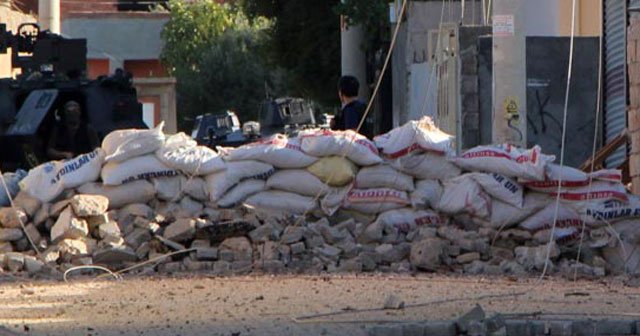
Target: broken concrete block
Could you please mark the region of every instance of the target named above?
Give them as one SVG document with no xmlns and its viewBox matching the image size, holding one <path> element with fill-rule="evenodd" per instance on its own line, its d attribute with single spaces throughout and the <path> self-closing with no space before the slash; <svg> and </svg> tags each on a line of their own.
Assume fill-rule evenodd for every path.
<svg viewBox="0 0 640 336">
<path fill-rule="evenodd" d="M 439 267 L 442 253 L 443 254 L 446 244 L 444 240 L 437 238 L 428 238 L 417 242 L 413 242 L 410 253 L 410 261 L 412 266 L 417 269 L 430 271 L 434 271 Z"/>
<path fill-rule="evenodd" d="M 44 262 L 32 256 L 25 256 L 24 261 L 24 268 L 28 273 L 33 274 L 39 273 L 42 270 L 44 266 Z"/>
<path fill-rule="evenodd" d="M 132 232 L 125 236 L 124 240 L 133 250 L 137 249 L 142 243 L 147 242 L 151 239 L 151 235 L 148 230 L 144 229 L 137 228 L 132 231 Z"/>
<path fill-rule="evenodd" d="M 20 191 L 17 195 L 13 200 L 14 205 L 24 211 L 28 217 L 32 218 L 40 208 L 42 204 L 40 200 L 30 196 L 29 194 L 24 191 Z"/>
<path fill-rule="evenodd" d="M 184 264 L 185 264 L 185 268 L 187 271 L 194 272 L 202 271 L 213 270 L 214 266 L 214 262 L 210 261 L 186 261 L 190 259 L 185 259 Z"/>
<path fill-rule="evenodd" d="M 150 243 L 148 242 L 144 242 L 137 248 L 135 252 L 138 259 L 145 259 L 148 255 L 151 249 Z"/>
<path fill-rule="evenodd" d="M 366 244 L 378 242 L 383 238 L 383 232 L 384 226 L 380 223 L 376 221 L 368 225 L 362 234 L 357 239 L 359 243 Z"/>
<path fill-rule="evenodd" d="M 330 244 L 335 244 L 345 239 L 350 236 L 350 234 L 347 229 L 339 229 L 335 227 L 332 227 L 328 225 L 324 225 L 318 226 L 318 230 L 323 237 L 326 242 Z"/>
<path fill-rule="evenodd" d="M 34 244 L 38 244 L 42 239 L 42 237 L 39 231 L 34 224 L 30 223 L 31 224 L 26 225 L 25 230 L 24 229 L 26 236 L 27 236 L 32 240 Z"/>
<path fill-rule="evenodd" d="M 272 238 L 273 228 L 270 224 L 265 224 L 261 226 L 260 226 L 248 233 L 249 238 L 250 238 L 253 243 L 265 242 L 271 239 Z"/>
<path fill-rule="evenodd" d="M 20 271 L 23 269 L 25 261 L 24 255 L 20 253 L 13 252 L 9 252 L 4 255 L 4 263 L 9 270 L 10 271 L 15 273 Z"/>
<path fill-rule="evenodd" d="M 110 242 L 115 241 L 119 241 L 122 235 L 120 228 L 117 222 L 112 221 L 104 224 L 101 224 L 98 228 L 98 234 L 101 239 L 106 240 Z"/>
<path fill-rule="evenodd" d="M 50 207 L 51 206 L 49 203 L 45 203 L 40 207 L 33 217 L 33 221 L 34 225 L 39 226 L 45 223 L 49 217 Z"/>
<path fill-rule="evenodd" d="M 72 239 L 86 237 L 89 233 L 87 224 L 85 220 L 79 219 L 74 216 L 71 207 L 67 207 L 60 215 L 51 229 L 51 239 L 54 243 L 66 238 Z"/>
<path fill-rule="evenodd" d="M 57 246 L 53 246 L 48 248 L 43 252 L 42 252 L 40 258 L 41 256 L 42 261 L 48 264 L 51 263 L 56 263 L 60 257 L 60 251 L 58 247 Z"/>
<path fill-rule="evenodd" d="M 291 251 L 292 254 L 295 255 L 301 254 L 305 252 L 306 248 L 304 243 L 302 242 L 298 242 L 290 245 Z"/>
<path fill-rule="evenodd" d="M 191 219 L 179 219 L 174 222 L 165 228 L 164 232 L 163 237 L 170 240 L 178 242 L 182 242 L 187 241 L 194 238 L 196 231 L 196 224 L 195 220 Z"/>
<path fill-rule="evenodd" d="M 553 241 L 550 247 L 544 245 L 533 247 L 520 246 L 515 248 L 515 253 L 517 262 L 521 264 L 527 270 L 542 270 L 545 264 L 547 256 L 547 252 L 549 251 L 549 257 L 550 261 L 558 257 L 560 253 L 558 246 Z"/>
<path fill-rule="evenodd" d="M 226 249 L 234 252 L 234 261 L 239 261 L 252 260 L 252 246 L 248 239 L 244 237 L 234 237 L 225 239 L 219 246 L 220 249 Z"/>
<path fill-rule="evenodd" d="M 65 199 L 64 200 L 51 204 L 49 216 L 51 218 L 55 218 L 59 216 L 62 212 L 69 204 L 69 200 Z"/>
<path fill-rule="evenodd" d="M 387 251 L 381 252 L 376 249 L 376 250 L 381 256 L 382 262 L 387 263 L 395 263 L 399 262 L 404 259 L 410 254 L 412 244 L 404 242 L 396 245 L 392 245 L 392 248 Z M 380 245 L 383 246 L 385 245 Z"/>
<path fill-rule="evenodd" d="M 67 257 L 69 256 L 73 257 L 80 256 L 84 256 L 88 255 L 92 252 L 91 249 L 90 243 L 88 243 L 88 240 L 80 239 L 64 239 L 57 244 L 57 245 L 62 257 L 63 256 Z"/>
<path fill-rule="evenodd" d="M 219 275 L 225 275 L 230 273 L 231 269 L 231 265 L 229 262 L 220 260 L 222 261 L 218 261 L 214 262 L 213 273 Z"/>
<path fill-rule="evenodd" d="M 27 224 L 28 217 L 24 210 L 18 208 L 14 209 L 10 207 L 0 208 L 0 223 L 2 227 L 7 228 L 21 228 L 21 223 L 25 225 Z"/>
<path fill-rule="evenodd" d="M 395 309 L 395 310 L 404 308 L 405 304 L 404 300 L 403 300 L 399 297 L 395 295 L 391 294 L 386 297 L 383 306 L 384 309 Z"/>
<path fill-rule="evenodd" d="M 290 226 L 285 229 L 283 234 L 281 238 L 280 239 L 281 243 L 289 245 L 301 241 L 303 237 L 305 231 L 303 227 L 295 226 Z"/>
<path fill-rule="evenodd" d="M 11 243 L 9 242 L 0 242 L 0 253 L 12 252 L 13 251 L 13 247 Z"/>
<path fill-rule="evenodd" d="M 357 273 L 362 272 L 363 268 L 363 264 L 361 260 L 357 258 L 353 258 L 351 259 L 341 260 L 337 270 L 339 272 Z"/>
<path fill-rule="evenodd" d="M 469 330 L 470 324 L 474 322 L 480 322 L 485 319 L 486 315 L 484 311 L 480 305 L 476 305 L 473 309 L 466 313 L 457 320 L 456 323 L 460 332 L 465 333 Z"/>
<path fill-rule="evenodd" d="M 524 268 L 524 267 L 514 260 L 504 260 L 499 264 L 500 269 L 503 274 L 508 275 L 523 276 L 527 274 L 527 272 Z"/>
<path fill-rule="evenodd" d="M 258 245 L 256 249 L 256 253 L 258 254 L 255 259 L 264 261 L 265 260 L 279 260 L 278 243 L 270 241 L 268 241 L 263 244 Z"/>
<path fill-rule="evenodd" d="M 109 205 L 109 200 L 107 197 L 99 195 L 85 195 L 82 194 L 73 196 L 70 200 L 70 204 L 76 216 L 80 217 L 97 216 L 106 213 Z"/>
<path fill-rule="evenodd" d="M 266 273 L 272 274 L 276 274 L 284 272 L 285 268 L 285 266 L 283 262 L 279 260 L 262 260 L 264 261 L 255 262 L 257 263 L 253 266 L 257 269 L 260 269 Z"/>
<path fill-rule="evenodd" d="M 143 217 L 148 219 L 152 219 L 154 215 L 154 210 L 149 206 L 143 203 L 134 203 L 125 206 L 118 211 L 118 219 L 123 219 L 128 216 L 136 216 Z"/>
<path fill-rule="evenodd" d="M 21 228 L 0 228 L 0 242 L 3 242 L 16 241 L 22 238 L 23 238 L 23 232 Z"/>
<path fill-rule="evenodd" d="M 181 262 L 167 262 L 169 263 L 165 263 L 158 266 L 158 271 L 162 273 L 175 273 L 180 272 L 184 269 L 185 265 Z"/>
<path fill-rule="evenodd" d="M 196 259 L 201 260 L 217 260 L 218 258 L 218 249 L 214 247 L 198 247 L 196 251 Z"/>
<path fill-rule="evenodd" d="M 473 253 L 468 253 L 460 255 L 456 257 L 456 261 L 460 264 L 466 264 L 480 259 L 480 254 L 477 252 L 471 252 Z"/>
<path fill-rule="evenodd" d="M 331 245 L 324 245 L 324 246 L 320 248 L 316 248 L 317 253 L 322 256 L 329 259 L 336 260 L 342 251 L 338 248 Z"/>
<path fill-rule="evenodd" d="M 110 247 L 101 249 L 96 251 L 93 255 L 93 259 L 95 263 L 102 264 L 116 264 L 126 262 L 134 262 L 138 260 L 136 253 L 134 250 L 127 246 L 121 246 L 119 247 Z"/>
<path fill-rule="evenodd" d="M 226 249 L 220 249 L 218 252 L 218 259 L 222 261 L 232 262 L 233 261 L 235 257 L 235 253 L 233 251 Z"/>
</svg>

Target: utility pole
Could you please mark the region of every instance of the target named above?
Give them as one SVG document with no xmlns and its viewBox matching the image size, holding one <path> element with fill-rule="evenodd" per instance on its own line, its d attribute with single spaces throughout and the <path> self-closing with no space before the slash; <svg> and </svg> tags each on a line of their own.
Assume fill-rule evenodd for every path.
<svg viewBox="0 0 640 336">
<path fill-rule="evenodd" d="M 525 13 L 524 9 L 526 0 L 493 0 L 493 111 L 492 140 L 494 144 L 507 143 L 522 147 L 527 147 L 526 88 L 526 56 Z"/>
</svg>

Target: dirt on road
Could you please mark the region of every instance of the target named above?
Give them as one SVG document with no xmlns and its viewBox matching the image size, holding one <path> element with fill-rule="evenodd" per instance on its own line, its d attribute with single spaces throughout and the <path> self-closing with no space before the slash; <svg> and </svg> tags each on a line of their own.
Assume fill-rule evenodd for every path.
<svg viewBox="0 0 640 336">
<path fill-rule="evenodd" d="M 378 323 L 401 321 L 450 320 L 457 317 L 479 304 L 490 314 L 547 313 L 554 316 L 589 318 L 640 319 L 640 289 L 625 286 L 620 279 L 609 279 L 596 282 L 553 279 L 540 282 L 535 279 L 518 280 L 501 278 L 438 276 L 394 276 L 386 275 L 364 276 L 252 276 L 221 278 L 199 275 L 179 277 L 133 277 L 122 281 L 75 278 L 70 283 L 41 281 L 12 281 L 0 283 L 0 334 L 15 335 L 336 335 L 366 335 L 368 328 Z M 394 295 L 403 300 L 406 308 L 398 310 L 381 310 L 388 295 Z"/>
</svg>

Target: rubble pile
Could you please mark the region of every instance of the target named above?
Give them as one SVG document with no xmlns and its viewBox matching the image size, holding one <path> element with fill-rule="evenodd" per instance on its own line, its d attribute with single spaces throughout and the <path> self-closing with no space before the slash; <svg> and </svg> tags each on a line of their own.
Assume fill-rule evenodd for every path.
<svg viewBox="0 0 640 336">
<path fill-rule="evenodd" d="M 151 130 L 125 130 L 109 133 L 98 150 L 66 161 L 48 162 L 31 170 L 25 177 L 12 175 L 12 183 L 21 182 L 13 206 L 0 208 L 0 265 L 5 271 L 35 274 L 94 264 L 117 270 L 150 260 L 141 270 L 167 272 L 207 270 L 219 274 L 251 272 L 387 272 L 440 271 L 485 274 L 523 275 L 541 270 L 592 277 L 623 273 L 640 274 L 640 199 L 627 193 L 618 170 L 605 170 L 587 174 L 572 168 L 555 166 L 553 156 L 544 155 L 538 146 L 525 150 L 506 145 L 476 147 L 456 157 L 453 152 L 453 140 L 426 118 L 409 123 L 371 141 L 352 131 L 305 130 L 293 139 L 280 134 L 242 147 L 212 149 L 198 145 L 185 134 L 163 135 L 162 126 Z"/>
</svg>

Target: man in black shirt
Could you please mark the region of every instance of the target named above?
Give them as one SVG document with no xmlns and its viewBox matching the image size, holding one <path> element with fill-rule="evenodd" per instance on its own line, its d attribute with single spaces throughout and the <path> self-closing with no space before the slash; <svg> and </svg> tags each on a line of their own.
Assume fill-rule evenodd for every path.
<svg viewBox="0 0 640 336">
<path fill-rule="evenodd" d="M 82 121 L 80 105 L 74 101 L 69 101 L 64 106 L 63 113 L 61 117 L 62 122 L 55 125 L 51 133 L 47 148 L 47 155 L 50 160 L 70 159 L 82 154 L 90 152 L 99 146 L 99 140 L 96 131 L 89 125 Z"/>
<path fill-rule="evenodd" d="M 342 105 L 342 109 L 335 117 L 332 123 L 331 128 L 334 130 L 356 130 L 365 112 L 366 108 L 365 103 L 358 99 L 359 83 L 355 77 L 351 76 L 344 76 L 340 78 L 338 85 L 338 95 Z M 360 133 L 370 138 L 372 136 L 368 130 L 366 123 L 363 123 L 363 127 L 360 128 Z"/>
</svg>

